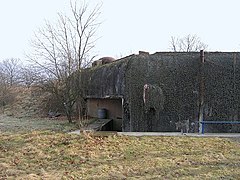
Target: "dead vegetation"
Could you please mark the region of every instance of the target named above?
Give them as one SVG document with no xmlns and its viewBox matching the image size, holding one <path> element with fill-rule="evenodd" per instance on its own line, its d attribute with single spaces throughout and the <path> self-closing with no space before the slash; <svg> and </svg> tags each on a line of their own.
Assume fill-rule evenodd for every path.
<svg viewBox="0 0 240 180">
<path fill-rule="evenodd" d="M 19 86 L 20 87 L 16 86 L 9 89 L 9 93 L 12 99 L 12 101 L 7 103 L 6 105 L 1 107 L 1 109 L 0 113 L 3 114 L 10 116 L 18 117 L 23 118 L 21 117 L 26 117 L 47 116 L 46 109 L 44 109 L 44 107 L 43 103 L 45 102 L 44 100 L 48 98 L 47 93 L 43 93 L 38 87 L 32 87 L 28 88 Z"/>
<path fill-rule="evenodd" d="M 226 139 L 214 138 L 169 137 L 132 137 L 111 135 L 106 137 L 92 136 L 91 134 L 79 135 L 72 135 L 45 131 L 43 132 L 35 131 L 30 133 L 7 134 L 0 134 L 0 178 L 5 179 L 104 179 L 222 179 L 237 179 L 240 175 L 239 166 L 240 168 L 240 148 L 238 143 Z"/>
</svg>

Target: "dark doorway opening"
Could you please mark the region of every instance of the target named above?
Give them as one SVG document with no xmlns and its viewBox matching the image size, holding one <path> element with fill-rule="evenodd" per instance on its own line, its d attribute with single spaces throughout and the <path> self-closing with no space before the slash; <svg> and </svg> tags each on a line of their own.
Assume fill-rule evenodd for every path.
<svg viewBox="0 0 240 180">
<path fill-rule="evenodd" d="M 112 119 L 111 124 L 108 124 L 106 129 L 105 127 L 104 130 L 111 131 L 117 131 L 121 132 L 122 130 L 122 98 L 88 98 L 87 100 L 88 116 L 96 118 L 98 118 L 98 115 L 99 109 L 105 109 L 106 111 L 106 119 Z"/>
</svg>

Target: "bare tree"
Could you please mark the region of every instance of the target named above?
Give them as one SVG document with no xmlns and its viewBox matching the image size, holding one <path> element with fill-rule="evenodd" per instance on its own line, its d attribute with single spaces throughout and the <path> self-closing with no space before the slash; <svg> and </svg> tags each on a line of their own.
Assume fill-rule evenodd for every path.
<svg viewBox="0 0 240 180">
<path fill-rule="evenodd" d="M 17 83 L 17 81 L 19 77 L 20 61 L 20 59 L 12 58 L 8 59 L 6 59 L 1 62 L 3 63 L 0 63 L 0 69 L 2 73 L 3 74 L 7 77 L 5 79 L 7 84 L 11 86 L 15 83 Z"/>
<path fill-rule="evenodd" d="M 8 105 L 13 102 L 15 96 L 14 95 L 11 91 L 18 82 L 19 72 L 18 70 L 20 69 L 20 63 L 19 65 L 20 60 L 18 59 L 10 58 L 12 59 L 6 59 L 1 62 L 0 63 L 0 106 L 3 113 L 4 113 L 4 109 L 6 105 Z"/>
<path fill-rule="evenodd" d="M 182 38 L 171 37 L 170 45 L 170 49 L 174 51 L 175 52 L 194 52 L 202 50 L 206 50 L 208 46 L 200 40 L 200 38 L 196 35 L 190 35 L 190 34 Z"/>
<path fill-rule="evenodd" d="M 4 112 L 4 107 L 6 104 L 6 96 L 8 91 L 6 90 L 8 89 L 7 82 L 7 78 L 5 74 L 1 71 L 1 68 L 0 70 L 0 105 L 2 109 L 2 112 Z"/>
<path fill-rule="evenodd" d="M 47 21 L 44 27 L 40 29 L 35 33 L 35 37 L 32 42 L 33 52 L 29 57 L 30 61 L 34 63 L 42 72 L 46 78 L 44 82 L 48 84 L 48 90 L 56 96 L 58 97 L 65 109 L 69 122 L 73 121 L 72 120 L 73 105 L 75 104 L 75 101 L 82 97 L 80 83 L 81 85 L 81 78 L 79 78 L 79 88 L 81 92 L 73 92 L 71 83 L 73 82 L 68 80 L 74 71 L 80 71 L 90 64 L 95 56 L 91 54 L 97 40 L 96 33 L 100 23 L 98 20 L 100 13 L 101 5 L 97 5 L 91 10 L 89 4 L 84 3 L 79 6 L 76 2 L 70 3 L 71 11 L 71 16 L 67 16 L 61 13 L 58 14 L 58 22 L 54 25 Z"/>
<path fill-rule="evenodd" d="M 29 88 L 35 83 L 39 82 L 40 80 L 41 74 L 39 74 L 37 69 L 35 69 L 35 67 L 31 65 L 26 65 L 22 67 L 21 68 L 19 72 L 19 83 L 22 85 L 27 86 L 25 87 Z"/>
</svg>

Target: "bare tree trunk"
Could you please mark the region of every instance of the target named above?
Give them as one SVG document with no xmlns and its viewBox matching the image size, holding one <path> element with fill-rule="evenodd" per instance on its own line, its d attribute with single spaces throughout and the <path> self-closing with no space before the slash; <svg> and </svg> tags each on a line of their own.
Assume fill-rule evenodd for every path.
<svg viewBox="0 0 240 180">
<path fill-rule="evenodd" d="M 49 82 L 53 81 L 52 85 L 56 84 L 56 87 L 49 87 L 56 89 L 56 92 L 52 91 L 60 99 L 62 99 L 62 103 L 66 103 L 64 105 L 65 112 L 69 122 L 72 122 L 72 118 L 75 101 L 80 111 L 82 113 L 83 104 L 82 97 L 84 92 L 80 72 L 79 75 L 78 81 L 72 82 L 73 74 L 87 67 L 91 62 L 95 56 L 90 56 L 92 50 L 95 46 L 95 43 L 97 39 L 95 36 L 97 29 L 100 24 L 98 21 L 101 6 L 97 5 L 91 10 L 89 10 L 88 4 L 82 3 L 80 7 L 77 4 L 75 0 L 73 4 L 71 1 L 71 8 L 72 18 L 59 13 L 59 18 L 57 24 L 53 25 L 47 22 L 45 27 L 39 30 L 35 37 L 35 41 L 31 42 L 35 51 L 32 56 L 29 56 L 30 60 L 41 69 L 46 77 L 43 81 Z M 78 88 L 74 87 L 76 82 Z M 81 117 L 81 113 L 79 114 L 79 120 Z M 43 61 L 39 61 L 40 58 Z"/>
</svg>

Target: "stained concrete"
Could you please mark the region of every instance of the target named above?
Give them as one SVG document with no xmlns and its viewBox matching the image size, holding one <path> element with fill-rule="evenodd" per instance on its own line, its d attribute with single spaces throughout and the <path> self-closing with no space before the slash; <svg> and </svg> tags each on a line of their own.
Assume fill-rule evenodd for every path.
<svg viewBox="0 0 240 180">
<path fill-rule="evenodd" d="M 179 132 L 110 132 L 109 135 L 112 133 L 113 134 L 129 136 L 134 136 L 138 137 L 145 136 L 168 136 L 185 137 L 211 137 L 228 138 L 240 138 L 240 133 L 207 133 L 203 134 L 191 133 L 183 133 L 183 134 Z M 69 134 L 81 134 L 80 130 L 75 130 L 77 131 L 70 132 Z M 109 131 L 99 131 L 98 134 L 102 132 L 103 134 Z"/>
<path fill-rule="evenodd" d="M 116 97 L 121 97 L 123 106 L 122 111 L 122 131 L 127 132 L 165 132 L 176 131 L 175 125 L 178 121 L 183 122 L 189 119 L 191 124 L 198 121 L 200 93 L 204 93 L 204 120 L 209 121 L 235 121 L 240 119 L 240 53 L 230 52 L 206 52 L 205 57 L 204 68 L 199 68 L 202 67 L 199 52 L 160 52 L 151 55 L 147 54 L 132 55 L 105 65 L 89 69 L 88 73 L 87 86 L 86 95 L 95 98 Z M 218 133 L 236 133 L 240 132 L 240 126 L 207 125 L 205 132 Z M 202 76 L 204 76 L 204 92 L 200 87 Z M 151 87 L 147 93 L 143 90 L 146 85 Z M 198 132 L 198 124 L 193 128 L 192 132 Z"/>
<path fill-rule="evenodd" d="M 240 138 L 240 133 L 208 133 L 204 134 L 190 133 L 183 133 L 183 134 L 179 132 L 118 132 L 118 135 L 136 136 L 177 136 L 196 137 L 213 137 L 230 138 Z"/>
</svg>

